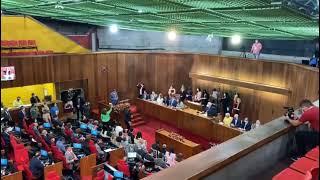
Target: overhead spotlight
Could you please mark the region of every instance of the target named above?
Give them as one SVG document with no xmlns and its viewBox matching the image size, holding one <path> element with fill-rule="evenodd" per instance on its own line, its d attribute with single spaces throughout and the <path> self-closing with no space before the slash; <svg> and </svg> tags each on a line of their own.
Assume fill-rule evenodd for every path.
<svg viewBox="0 0 320 180">
<path fill-rule="evenodd" d="M 118 32 L 118 26 L 115 24 L 114 24 L 109 27 L 109 31 L 112 33 L 114 33 Z"/>
<path fill-rule="evenodd" d="M 172 31 L 168 32 L 168 38 L 170 41 L 174 41 L 176 38 L 176 32 L 175 31 Z"/>
<path fill-rule="evenodd" d="M 140 8 L 138 11 L 138 13 L 142 13 L 143 12 Z"/>
<path fill-rule="evenodd" d="M 209 34 L 206 39 L 207 41 L 211 42 L 213 38 L 213 34 Z"/>
<path fill-rule="evenodd" d="M 241 40 L 241 37 L 238 35 L 233 35 L 231 38 L 231 43 L 234 45 L 240 44 Z"/>
</svg>

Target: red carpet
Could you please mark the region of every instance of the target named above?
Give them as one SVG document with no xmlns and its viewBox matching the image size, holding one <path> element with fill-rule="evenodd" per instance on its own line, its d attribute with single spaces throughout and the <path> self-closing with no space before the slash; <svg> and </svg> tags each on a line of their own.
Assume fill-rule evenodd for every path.
<svg viewBox="0 0 320 180">
<path fill-rule="evenodd" d="M 147 123 L 143 125 L 135 127 L 134 130 L 135 135 L 138 131 L 142 132 L 143 140 L 144 138 L 147 142 L 147 149 L 149 150 L 151 146 L 151 145 L 155 143 L 155 134 L 156 130 L 161 129 L 161 128 L 166 130 L 170 132 L 174 132 L 179 134 L 183 136 L 187 139 L 201 145 L 203 150 L 210 148 L 209 142 L 210 144 L 211 142 L 210 141 L 206 139 L 190 133 L 184 130 L 178 129 L 178 128 L 164 122 L 151 117 L 147 117 L 149 118 L 144 119 Z M 213 142 L 211 143 L 215 143 L 217 142 Z"/>
</svg>

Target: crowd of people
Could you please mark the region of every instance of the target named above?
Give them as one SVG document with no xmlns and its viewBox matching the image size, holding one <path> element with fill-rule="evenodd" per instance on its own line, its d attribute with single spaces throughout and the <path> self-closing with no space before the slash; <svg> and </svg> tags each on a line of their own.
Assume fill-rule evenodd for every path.
<svg viewBox="0 0 320 180">
<path fill-rule="evenodd" d="M 146 89 L 144 83 L 140 83 L 137 85 L 138 91 L 138 97 L 145 100 L 149 100 L 156 103 L 160 105 L 164 105 L 169 107 L 178 109 L 182 109 L 186 108 L 185 101 L 190 101 L 195 102 L 200 104 L 202 108 L 202 113 L 209 117 L 215 117 L 221 114 L 224 119 L 219 123 L 233 128 L 237 128 L 243 131 L 250 131 L 250 130 L 260 126 L 261 124 L 259 120 L 253 123 L 246 117 L 240 120 L 241 106 L 241 99 L 239 93 L 235 93 L 232 100 L 228 92 L 222 92 L 218 89 L 214 88 L 210 93 L 205 89 L 197 88 L 194 94 L 190 86 L 187 90 L 183 84 L 178 92 L 171 84 L 168 90 L 168 94 L 164 95 L 160 93 L 158 94 L 153 91 L 152 90 L 150 94 Z"/>
<path fill-rule="evenodd" d="M 58 161 L 62 161 L 64 166 L 63 175 L 73 177 L 79 176 L 79 161 L 81 158 L 94 153 L 97 154 L 97 163 L 109 162 L 110 155 L 108 149 L 114 149 L 123 147 L 125 151 L 125 156 L 117 168 L 121 171 L 125 167 L 129 168 L 129 173 L 125 174 L 127 178 L 134 179 L 139 179 L 139 173 L 144 173 L 149 174 L 174 165 L 178 162 L 182 160 L 183 154 L 174 154 L 174 149 L 170 147 L 167 149 L 165 143 L 161 147 L 159 142 L 152 145 L 151 149 L 147 149 L 147 142 L 143 137 L 142 133 L 138 132 L 134 136 L 134 131 L 128 122 L 127 127 L 122 127 L 117 120 L 111 118 L 111 113 L 116 102 L 110 103 L 110 108 L 101 110 L 101 121 L 92 119 L 90 108 L 88 109 L 84 107 L 88 102 L 81 103 L 83 100 L 76 100 L 74 107 L 72 99 L 65 100 L 63 108 L 67 118 L 63 122 L 59 117 L 59 109 L 56 103 L 46 102 L 42 102 L 32 93 L 31 104 L 30 108 L 20 105 L 17 119 L 12 119 L 7 108 L 1 105 L 1 136 L 2 140 L 1 157 L 1 162 L 7 162 L 1 164 L 2 168 L 2 174 L 7 175 L 16 171 L 17 167 L 15 160 L 14 147 L 11 142 L 13 137 L 22 143 L 27 150 L 29 155 L 29 168 L 25 171 L 30 171 L 33 177 L 40 179 L 44 179 L 44 167 Z M 126 108 L 123 113 L 130 119 L 130 109 Z M 21 97 L 16 99 L 21 102 Z M 23 171 L 25 176 L 28 174 Z"/>
</svg>

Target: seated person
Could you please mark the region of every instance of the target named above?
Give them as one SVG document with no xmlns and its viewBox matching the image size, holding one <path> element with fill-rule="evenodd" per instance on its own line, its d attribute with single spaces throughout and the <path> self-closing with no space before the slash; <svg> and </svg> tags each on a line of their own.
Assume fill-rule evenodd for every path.
<svg viewBox="0 0 320 180">
<path fill-rule="evenodd" d="M 226 113 L 224 119 L 223 120 L 223 124 L 229 127 L 230 127 L 232 120 L 232 116 L 231 118 L 230 113 Z"/>
<path fill-rule="evenodd" d="M 216 105 L 216 104 L 210 102 L 209 101 L 207 105 L 206 112 L 208 117 L 213 117 L 218 115 L 218 109 Z"/>
<path fill-rule="evenodd" d="M 172 107 L 176 107 L 178 103 L 176 97 L 175 96 L 171 96 L 169 102 L 169 106 Z"/>
<path fill-rule="evenodd" d="M 241 122 L 239 118 L 239 115 L 237 114 L 235 114 L 230 125 L 232 127 L 237 128 L 241 127 Z"/>
<path fill-rule="evenodd" d="M 313 67 L 317 67 L 316 66 L 318 62 L 318 60 L 314 54 L 313 56 L 309 61 L 309 65 Z"/>
<path fill-rule="evenodd" d="M 189 87 L 186 92 L 186 98 L 188 101 L 192 101 L 192 99 L 193 93 L 191 88 Z"/>
<path fill-rule="evenodd" d="M 250 131 L 251 129 L 251 124 L 247 117 L 244 119 L 244 121 L 241 126 L 241 130 L 246 131 Z"/>
<path fill-rule="evenodd" d="M 157 95 L 153 90 L 150 96 L 150 100 L 152 101 L 156 101 L 157 99 Z"/>
<path fill-rule="evenodd" d="M 201 102 L 202 94 L 201 89 L 199 88 L 197 88 L 197 91 L 194 97 L 194 102 Z"/>
<path fill-rule="evenodd" d="M 180 99 L 182 98 L 178 99 L 177 106 L 175 106 L 179 109 L 184 109 L 185 107 L 185 106 L 182 100 Z"/>
<path fill-rule="evenodd" d="M 165 96 L 163 99 L 163 105 L 169 106 L 169 100 L 168 96 Z"/>
<path fill-rule="evenodd" d="M 160 92 L 159 97 L 158 95 L 156 102 L 157 100 L 157 104 L 162 105 L 164 101 L 162 94 Z"/>
<path fill-rule="evenodd" d="M 66 163 L 68 164 L 68 168 L 71 169 L 77 169 L 78 165 L 77 160 L 78 162 L 78 159 L 76 155 L 74 153 L 72 149 L 72 147 L 67 147 L 67 151 L 65 153 Z"/>
<path fill-rule="evenodd" d="M 63 153 L 67 152 L 66 151 L 65 146 L 65 138 L 64 137 L 60 137 L 57 141 L 56 143 L 56 147 Z"/>
<path fill-rule="evenodd" d="M 143 95 L 143 99 L 146 100 L 150 99 L 150 96 L 147 91 L 144 91 Z"/>
<path fill-rule="evenodd" d="M 129 139 L 128 143 L 124 148 L 124 149 L 127 155 L 129 152 L 136 152 L 138 148 L 136 144 L 134 142 L 134 135 L 130 135 L 130 141 Z"/>
<path fill-rule="evenodd" d="M 164 169 L 168 167 L 165 161 L 164 160 L 162 153 L 160 153 L 157 158 L 154 159 L 156 167 L 157 166 L 161 168 L 159 169 Z"/>
<path fill-rule="evenodd" d="M 14 107 L 20 107 L 24 105 L 22 101 L 20 96 L 19 95 L 15 101 L 14 99 L 13 106 Z"/>
<path fill-rule="evenodd" d="M 30 159 L 31 158 L 29 166 L 29 168 L 32 173 L 32 175 L 38 179 L 43 179 L 44 173 L 44 166 L 42 162 L 40 161 L 40 157 L 41 155 L 39 151 L 37 151 L 33 157 L 31 155 Z"/>
<path fill-rule="evenodd" d="M 183 159 L 183 154 L 182 153 L 178 153 L 176 157 L 176 161 L 179 162 L 181 162 Z"/>
<path fill-rule="evenodd" d="M 157 171 L 155 167 L 155 160 L 150 154 L 146 154 L 143 159 L 143 163 L 145 167 L 145 169 L 148 173 L 149 172 Z"/>
<path fill-rule="evenodd" d="M 261 126 L 261 124 L 259 120 L 256 120 L 256 122 L 252 124 L 251 129 L 253 129 L 257 128 Z"/>
<path fill-rule="evenodd" d="M 38 129 L 38 123 L 33 123 L 32 129 L 37 136 L 41 136 L 41 135 Z"/>
<path fill-rule="evenodd" d="M 123 147 L 123 141 L 124 141 L 123 137 L 123 133 L 121 132 L 119 132 L 117 138 L 116 136 L 114 144 L 119 147 Z"/>
<path fill-rule="evenodd" d="M 42 130 L 42 131 L 41 135 L 47 144 L 50 145 L 51 143 L 51 138 L 48 134 L 46 130 Z"/>
<path fill-rule="evenodd" d="M 174 87 L 173 89 L 173 85 L 171 85 L 168 91 L 169 98 L 170 96 L 174 96 L 176 93 L 176 91 Z"/>
<path fill-rule="evenodd" d="M 114 89 L 110 94 L 110 102 L 114 105 L 116 105 L 118 103 L 119 99 L 118 95 L 116 90 Z"/>
<path fill-rule="evenodd" d="M 6 156 L 6 158 L 1 157 L 1 176 L 9 175 L 16 172 L 17 170 L 14 165 L 12 160 L 9 160 Z"/>
<path fill-rule="evenodd" d="M 172 166 L 176 165 L 177 161 L 176 163 L 176 153 L 175 155 L 174 150 L 172 147 L 169 152 L 167 151 L 165 155 L 166 157 L 166 161 L 167 165 L 171 167 Z"/>
</svg>

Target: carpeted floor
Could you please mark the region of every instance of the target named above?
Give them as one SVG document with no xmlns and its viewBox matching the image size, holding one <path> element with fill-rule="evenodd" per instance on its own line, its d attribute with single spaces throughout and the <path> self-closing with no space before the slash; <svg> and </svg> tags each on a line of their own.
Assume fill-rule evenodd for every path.
<svg viewBox="0 0 320 180">
<path fill-rule="evenodd" d="M 179 134 L 183 136 L 187 139 L 201 145 L 203 150 L 210 148 L 210 143 L 217 143 L 215 142 L 210 142 L 210 141 L 206 139 L 190 133 L 186 131 L 179 129 L 178 128 L 164 122 L 156 119 L 152 117 L 147 117 L 144 119 L 147 123 L 143 125 L 135 127 L 134 132 L 135 134 L 140 131 L 141 132 L 143 137 L 147 142 L 147 146 L 148 150 L 149 150 L 152 144 L 155 143 L 155 134 L 156 130 L 161 129 L 161 128 L 166 130 L 170 132 L 174 132 Z"/>
</svg>

